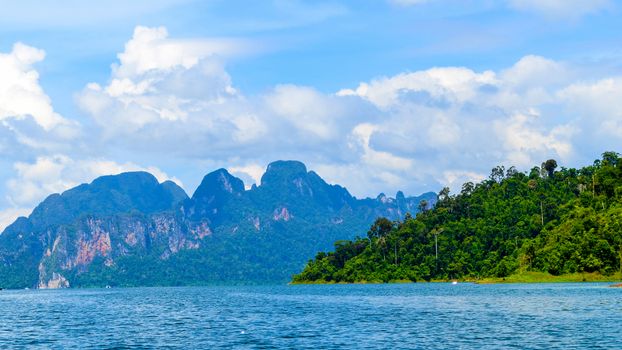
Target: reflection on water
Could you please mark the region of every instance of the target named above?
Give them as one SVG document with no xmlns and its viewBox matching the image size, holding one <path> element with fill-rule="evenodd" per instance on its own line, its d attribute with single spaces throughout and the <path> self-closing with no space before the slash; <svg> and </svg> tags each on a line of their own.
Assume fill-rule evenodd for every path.
<svg viewBox="0 0 622 350">
<path fill-rule="evenodd" d="M 509 285 L 435 284 L 360 285 L 162 288 L 37 291 L 0 291 L 0 347 L 28 346 L 62 348 L 140 348 L 151 347 L 216 348 L 375 349 L 380 348 L 403 349 L 421 349 L 542 348 L 553 349 L 618 348 L 622 326 L 622 288 L 608 288 L 608 284 L 567 284 Z"/>
</svg>

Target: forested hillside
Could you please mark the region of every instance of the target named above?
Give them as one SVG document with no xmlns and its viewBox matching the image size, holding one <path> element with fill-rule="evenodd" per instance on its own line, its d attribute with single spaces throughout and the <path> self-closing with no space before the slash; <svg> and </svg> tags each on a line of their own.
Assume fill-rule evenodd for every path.
<svg viewBox="0 0 622 350">
<path fill-rule="evenodd" d="M 407 197 L 399 191 L 393 199 L 382 194 L 376 198 L 357 199 L 341 186 L 326 183 L 317 173 L 308 170 L 303 163 L 295 161 L 276 161 L 269 165 L 259 184 L 247 190 L 242 181 L 223 169 L 208 173 L 191 197 L 172 182 L 159 183 L 153 175 L 142 172 L 127 173 L 102 177 L 59 194 L 51 195 L 38 206 L 29 217 L 19 218 L 0 235 L 0 288 L 51 288 L 105 286 L 155 286 L 286 282 L 316 251 L 329 249 L 335 240 L 353 238 L 357 232 L 364 230 L 378 217 L 403 218 L 405 213 L 417 211 L 419 202 L 424 199 L 433 205 L 437 194 L 428 193 L 418 197 Z"/>
<path fill-rule="evenodd" d="M 365 236 L 352 241 L 337 241 L 334 252 L 327 253 L 321 252 L 294 278 L 294 282 L 346 282 L 469 278 L 502 277 L 527 271 L 538 271 L 558 275 L 579 272 L 597 272 L 606 276 L 620 271 L 622 258 L 622 160 L 617 152 L 606 152 L 591 165 L 578 169 L 558 168 L 556 161 L 551 159 L 525 173 L 513 168 L 495 167 L 487 179 L 477 184 L 465 183 L 459 193 L 452 195 L 446 187 L 438 194 L 438 201 L 434 208 L 396 222 L 381 218 L 376 221 Z"/>
</svg>

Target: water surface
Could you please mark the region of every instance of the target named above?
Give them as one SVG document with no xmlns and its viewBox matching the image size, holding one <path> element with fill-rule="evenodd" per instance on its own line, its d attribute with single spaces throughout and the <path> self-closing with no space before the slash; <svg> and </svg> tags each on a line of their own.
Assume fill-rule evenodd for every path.
<svg viewBox="0 0 622 350">
<path fill-rule="evenodd" d="M 622 332 L 622 290 L 597 283 L 571 284 L 522 284 L 488 285 L 434 283 L 430 284 L 266 286 L 238 287 L 141 288 L 37 291 L 0 291 L 0 347 L 77 348 L 168 348 L 329 349 L 509 349 L 619 349 Z"/>
</svg>

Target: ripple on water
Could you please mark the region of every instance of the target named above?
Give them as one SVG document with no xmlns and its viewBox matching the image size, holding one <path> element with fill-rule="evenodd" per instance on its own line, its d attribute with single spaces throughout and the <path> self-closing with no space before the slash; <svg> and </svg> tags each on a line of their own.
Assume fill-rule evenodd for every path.
<svg viewBox="0 0 622 350">
<path fill-rule="evenodd" d="M 354 285 L 166 288 L 139 288 L 106 290 L 0 291 L 0 347 L 31 346 L 45 348 L 130 348 L 163 347 L 179 348 L 326 349 L 431 349 L 452 348 L 471 349 L 492 348 L 549 349 L 618 348 L 618 338 L 622 331 L 622 289 L 607 288 L 604 284 L 501 285 L 400 284 L 396 285 Z"/>
</svg>

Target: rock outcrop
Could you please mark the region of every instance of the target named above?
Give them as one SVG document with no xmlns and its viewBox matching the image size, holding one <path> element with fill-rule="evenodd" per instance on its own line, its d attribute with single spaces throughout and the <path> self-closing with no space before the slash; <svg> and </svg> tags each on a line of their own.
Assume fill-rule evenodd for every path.
<svg viewBox="0 0 622 350">
<path fill-rule="evenodd" d="M 244 283 L 285 281 L 319 250 L 330 249 L 334 241 L 364 235 L 369 224 L 379 216 L 397 219 L 409 212 L 414 215 L 422 198 L 433 204 L 437 195 L 430 193 L 417 197 L 406 197 L 399 191 L 395 199 L 382 195 L 374 199 L 357 199 L 341 186 L 328 184 L 315 173 L 307 170 L 304 164 L 294 161 L 279 161 L 270 164 L 259 185 L 245 191 L 243 181 L 220 169 L 206 175 L 191 198 L 173 182 L 159 183 L 150 173 L 138 172 L 103 177 L 60 194 L 51 195 L 38 206 L 28 218 L 19 218 L 0 235 L 0 287 L 16 287 L 61 288 L 87 286 L 103 286 L 180 285 L 210 283 Z"/>
</svg>

